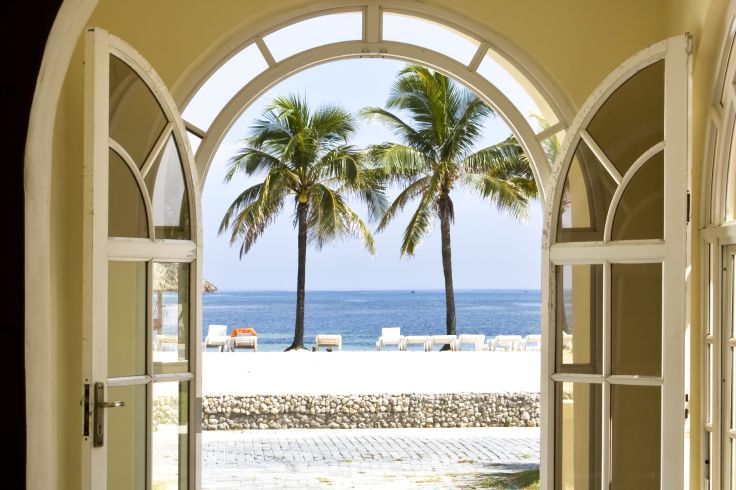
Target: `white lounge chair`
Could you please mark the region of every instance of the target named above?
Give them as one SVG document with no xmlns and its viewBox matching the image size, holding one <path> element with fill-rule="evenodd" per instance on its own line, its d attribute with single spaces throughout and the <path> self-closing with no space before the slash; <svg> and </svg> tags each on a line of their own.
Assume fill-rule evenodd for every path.
<svg viewBox="0 0 736 490">
<path fill-rule="evenodd" d="M 253 349 L 254 352 L 257 352 L 257 344 L 258 338 L 256 335 L 244 334 L 240 334 L 234 337 L 231 337 L 230 344 L 230 350 L 234 351 L 237 349 Z"/>
<path fill-rule="evenodd" d="M 403 337 L 400 333 L 400 327 L 384 327 L 381 331 L 381 335 L 378 339 L 376 343 L 376 348 L 378 351 L 382 350 L 384 346 L 391 345 L 395 345 L 400 348 L 403 341 Z"/>
<path fill-rule="evenodd" d="M 541 335 L 536 334 L 534 335 L 527 335 L 523 342 L 523 350 L 541 350 Z"/>
<path fill-rule="evenodd" d="M 227 325 L 208 325 L 208 333 L 203 344 L 203 349 L 205 350 L 209 347 L 218 347 L 220 352 L 229 349 L 230 343 L 230 338 L 227 334 Z"/>
<path fill-rule="evenodd" d="M 489 350 L 496 351 L 502 350 L 507 351 L 514 351 L 519 350 L 521 344 L 523 340 L 520 335 L 499 335 L 492 339 L 489 343 Z"/>
<path fill-rule="evenodd" d="M 460 334 L 455 343 L 455 350 L 461 351 L 463 345 L 472 345 L 475 351 L 483 351 L 485 344 L 485 335 L 479 334 Z"/>
<path fill-rule="evenodd" d="M 433 335 L 430 340 L 429 350 L 431 351 L 435 345 L 439 345 L 443 346 L 446 345 L 450 345 L 451 350 L 454 351 L 456 350 L 456 345 L 457 335 Z"/>
<path fill-rule="evenodd" d="M 321 347 L 331 348 L 334 347 L 339 351 L 341 350 L 342 346 L 342 339 L 341 335 L 331 334 L 323 334 L 315 336 L 315 344 L 317 351 Z"/>
<path fill-rule="evenodd" d="M 403 336 L 403 342 L 400 346 L 400 350 L 407 351 L 409 345 L 422 345 L 425 352 L 431 350 L 431 340 L 430 336 L 422 336 L 419 335 L 415 336 Z"/>
</svg>

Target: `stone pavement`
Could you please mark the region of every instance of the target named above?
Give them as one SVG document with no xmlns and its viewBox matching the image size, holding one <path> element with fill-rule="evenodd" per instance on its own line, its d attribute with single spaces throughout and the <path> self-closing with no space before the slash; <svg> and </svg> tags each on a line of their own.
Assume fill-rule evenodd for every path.
<svg viewBox="0 0 736 490">
<path fill-rule="evenodd" d="M 243 431 L 205 431 L 202 438 L 203 454 L 202 488 L 211 490 L 240 489 L 382 488 L 387 489 L 430 488 L 474 488 L 481 479 L 491 474 L 538 467 L 539 461 L 539 428 L 459 428 L 455 429 L 304 429 Z"/>
</svg>

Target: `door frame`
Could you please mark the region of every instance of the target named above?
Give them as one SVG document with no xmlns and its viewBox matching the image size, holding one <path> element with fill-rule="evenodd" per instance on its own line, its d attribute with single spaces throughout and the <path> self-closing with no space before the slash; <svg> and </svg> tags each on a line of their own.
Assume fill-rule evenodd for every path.
<svg viewBox="0 0 736 490">
<path fill-rule="evenodd" d="M 100 28 L 89 28 L 85 34 L 84 145 L 84 169 L 83 312 L 83 335 L 82 384 L 91 388 L 97 381 L 109 386 L 118 386 L 122 383 L 111 382 L 107 375 L 107 335 L 108 261 L 113 260 L 133 260 L 147 263 L 146 284 L 146 352 L 151 354 L 152 266 L 154 261 L 190 263 L 189 284 L 189 375 L 152 375 L 152 355 L 147 355 L 147 374 L 132 382 L 147 384 L 147 415 L 152 416 L 152 386 L 155 381 L 189 381 L 188 483 L 191 489 L 201 487 L 201 355 L 202 261 L 201 194 L 194 158 L 185 127 L 172 96 L 151 65 L 130 44 Z M 109 136 L 109 55 L 115 55 L 136 73 L 148 87 L 160 106 L 168 122 L 159 139 L 158 151 L 164 151 L 165 135 L 171 134 L 177 143 L 189 207 L 191 240 L 180 240 L 125 238 L 108 238 L 108 151 L 115 143 Z M 94 428 L 87 426 L 87 434 L 82 439 L 82 488 L 87 489 L 106 488 L 106 446 L 94 449 L 91 435 Z M 152 437 L 147 437 L 147 486 L 151 486 Z M 91 426 L 94 420 L 92 396 L 86 416 Z M 152 219 L 149 213 L 149 230 L 153 229 Z M 140 189 L 144 200 L 148 198 L 144 189 Z"/>
</svg>

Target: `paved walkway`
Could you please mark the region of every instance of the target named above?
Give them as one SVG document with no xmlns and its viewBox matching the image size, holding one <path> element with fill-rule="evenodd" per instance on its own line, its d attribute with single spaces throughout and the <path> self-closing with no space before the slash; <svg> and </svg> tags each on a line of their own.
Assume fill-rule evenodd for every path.
<svg viewBox="0 0 736 490">
<path fill-rule="evenodd" d="M 208 431 L 203 433 L 203 490 L 242 489 L 379 488 L 385 489 L 426 488 L 474 488 L 481 479 L 489 474 L 536 467 L 539 463 L 539 430 L 535 428 L 468 428 L 464 429 L 437 429 L 265 430 L 244 432 L 228 431 Z"/>
</svg>

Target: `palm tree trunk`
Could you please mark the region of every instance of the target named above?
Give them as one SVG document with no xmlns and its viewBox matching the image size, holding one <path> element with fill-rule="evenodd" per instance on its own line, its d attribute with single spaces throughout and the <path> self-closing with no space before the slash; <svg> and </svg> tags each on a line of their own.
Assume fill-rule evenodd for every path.
<svg viewBox="0 0 736 490">
<path fill-rule="evenodd" d="M 298 231 L 298 262 L 297 285 L 296 318 L 295 323 L 294 338 L 292 343 L 286 350 L 291 350 L 304 348 L 304 335 L 305 291 L 306 260 L 307 240 L 307 219 L 308 203 L 299 203 L 297 207 Z"/>
<path fill-rule="evenodd" d="M 452 272 L 450 225 L 451 219 L 449 197 L 445 196 L 440 198 L 439 214 L 441 227 L 441 236 L 442 258 L 445 287 L 446 311 L 446 333 L 449 335 L 456 335 L 456 313 Z M 441 350 L 449 350 L 449 345 L 445 345 Z"/>
</svg>

